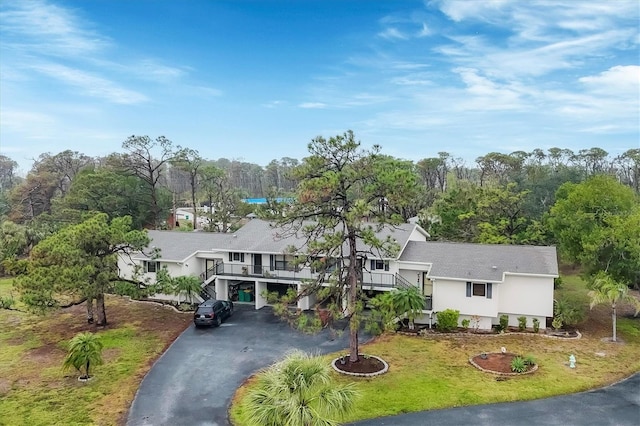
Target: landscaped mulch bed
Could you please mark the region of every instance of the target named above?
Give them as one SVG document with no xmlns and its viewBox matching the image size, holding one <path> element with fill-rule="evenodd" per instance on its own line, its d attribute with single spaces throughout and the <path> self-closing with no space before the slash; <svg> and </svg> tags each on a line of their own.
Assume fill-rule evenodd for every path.
<svg viewBox="0 0 640 426">
<path fill-rule="evenodd" d="M 340 373 L 347 374 L 353 376 L 362 376 L 367 377 L 376 376 L 380 374 L 386 373 L 389 368 L 389 365 L 381 359 L 375 356 L 360 354 L 357 361 L 352 362 L 349 358 L 348 354 L 334 360 L 332 364 L 333 368 Z"/>
<path fill-rule="evenodd" d="M 514 373 L 511 369 L 511 361 L 519 355 L 511 353 L 488 353 L 484 354 L 479 354 L 471 358 L 472 363 L 484 370 L 495 373 L 507 375 L 525 374 L 537 368 L 536 364 L 527 366 L 527 370 L 522 373 Z"/>
<path fill-rule="evenodd" d="M 339 370 L 347 373 L 370 374 L 377 373 L 385 369 L 385 364 L 379 358 L 359 354 L 357 362 L 351 362 L 348 355 L 346 355 L 334 363 L 335 367 Z"/>
</svg>

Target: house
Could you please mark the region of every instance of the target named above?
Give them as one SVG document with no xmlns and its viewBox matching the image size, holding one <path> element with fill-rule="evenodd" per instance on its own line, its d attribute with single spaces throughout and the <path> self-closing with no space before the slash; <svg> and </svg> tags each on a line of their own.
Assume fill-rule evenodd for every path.
<svg viewBox="0 0 640 426">
<path fill-rule="evenodd" d="M 509 315 L 509 325 L 517 325 L 519 316 L 525 316 L 529 325 L 535 317 L 540 321 L 540 329 L 545 327 L 547 317 L 553 317 L 553 283 L 559 272 L 555 247 L 546 247 L 452 243 L 428 241 L 428 233 L 417 224 L 403 224 L 393 229 L 383 229 L 378 237 L 391 236 L 399 245 L 400 251 L 394 258 L 374 257 L 365 259 L 361 281 L 362 288 L 370 292 L 382 292 L 405 286 L 417 286 L 425 296 L 425 307 L 420 322 L 429 323 L 434 320 L 434 313 L 450 308 L 460 310 L 460 321 L 466 318 L 476 320 L 480 329 L 488 329 L 499 321 L 501 315 Z M 304 240 L 295 236 L 281 239 L 279 230 L 266 220 L 254 219 L 234 233 L 182 233 L 167 231 L 149 231 L 152 248 L 160 249 L 160 257 L 152 259 L 142 253 L 132 253 L 119 259 L 120 276 L 131 278 L 136 267 L 142 267 L 144 278 L 153 280 L 157 271 L 165 266 L 171 276 L 194 275 L 202 279 L 204 296 L 255 304 L 257 310 L 268 304 L 262 295 L 265 290 L 283 292 L 290 288 L 301 290 L 305 279 L 314 278 L 315 274 L 309 267 L 301 267 L 295 263 L 295 255 L 286 253 L 289 246 L 302 247 Z M 305 310 L 313 308 L 316 302 L 312 295 L 302 298 L 298 303 L 298 308 Z M 156 297 L 171 299 L 170 295 L 156 295 Z"/>
<path fill-rule="evenodd" d="M 173 226 L 193 224 L 194 213 L 194 209 L 191 207 L 179 207 L 175 209 L 175 213 L 170 214 L 168 221 Z M 208 215 L 214 210 L 208 207 L 197 207 L 197 222 L 198 228 L 202 228 L 209 223 Z"/>
</svg>

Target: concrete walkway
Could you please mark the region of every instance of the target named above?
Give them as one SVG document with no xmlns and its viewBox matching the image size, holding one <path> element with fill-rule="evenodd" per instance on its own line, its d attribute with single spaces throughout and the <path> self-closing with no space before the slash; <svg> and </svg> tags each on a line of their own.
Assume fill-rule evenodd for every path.
<svg viewBox="0 0 640 426">
<path fill-rule="evenodd" d="M 196 425 L 224 426 L 229 424 L 227 411 L 235 390 L 253 373 L 281 358 L 286 352 L 295 348 L 318 354 L 340 351 L 348 346 L 348 334 L 331 340 L 327 329 L 316 335 L 306 335 L 295 331 L 275 317 L 267 307 L 256 312 L 253 306 L 237 305 L 235 314 L 218 328 L 197 329 L 192 326 L 183 332 L 154 365 L 142 382 L 131 407 L 127 422 L 127 426 Z M 415 413 L 354 423 L 359 426 L 473 425 L 640 425 L 640 373 L 631 378 L 607 388 L 583 393 L 527 402 L 484 405 Z"/>
</svg>

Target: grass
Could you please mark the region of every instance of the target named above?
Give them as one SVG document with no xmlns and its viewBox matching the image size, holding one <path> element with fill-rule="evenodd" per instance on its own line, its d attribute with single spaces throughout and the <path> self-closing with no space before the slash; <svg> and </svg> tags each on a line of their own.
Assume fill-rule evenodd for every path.
<svg viewBox="0 0 640 426">
<path fill-rule="evenodd" d="M 82 305 L 52 312 L 43 317 L 12 310 L 0 310 L 0 425 L 116 425 L 124 423 L 129 406 L 142 379 L 154 361 L 189 323 L 189 317 L 160 306 L 129 302 L 121 298 L 107 297 L 107 316 L 111 324 L 104 328 L 87 325 Z M 105 363 L 94 370 L 94 379 L 87 383 L 79 383 L 76 372 L 63 373 L 61 367 L 66 351 L 66 343 L 72 336 L 81 331 L 97 332 L 104 345 L 103 356 Z M 0 280 L 0 295 L 10 292 L 10 280 Z M 150 316 L 154 317 L 154 325 L 146 321 Z"/>
<path fill-rule="evenodd" d="M 346 422 L 418 411 L 489 403 L 536 399 L 583 391 L 615 382 L 640 370 L 640 318 L 619 318 L 618 332 L 625 343 L 615 344 L 601 340 L 611 335 L 610 312 L 604 306 L 589 312 L 589 319 L 579 327 L 584 332 L 581 340 L 557 340 L 535 335 L 454 336 L 418 337 L 395 335 L 385 335 L 362 347 L 363 352 L 380 356 L 390 364 L 390 371 L 385 375 L 370 379 L 357 380 L 356 384 L 361 396 Z M 496 381 L 496 377 L 473 368 L 468 361 L 470 357 L 482 352 L 499 352 L 503 345 L 509 352 L 534 356 L 540 370 L 531 375 L 510 378 L 504 381 Z M 584 304 L 589 304 L 585 284 L 576 275 L 564 278 L 563 286 L 555 295 Z M 232 421 L 237 425 L 245 425 L 248 414 L 242 404 L 242 399 L 253 382 L 249 381 L 236 395 L 231 410 Z M 577 368 L 571 369 L 567 366 L 570 353 L 577 357 Z M 336 374 L 335 379 L 341 383 L 352 382 L 352 378 Z M 336 358 L 337 354 L 326 355 L 327 361 Z"/>
</svg>

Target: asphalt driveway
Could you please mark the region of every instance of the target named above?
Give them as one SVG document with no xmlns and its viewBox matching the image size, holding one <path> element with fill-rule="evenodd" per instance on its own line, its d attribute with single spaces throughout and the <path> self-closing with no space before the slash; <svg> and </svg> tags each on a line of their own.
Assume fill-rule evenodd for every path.
<svg viewBox="0 0 640 426">
<path fill-rule="evenodd" d="M 252 306 L 236 304 L 235 314 L 218 328 L 195 328 L 193 325 L 183 332 L 154 365 L 142 382 L 130 410 L 127 422 L 128 426 L 151 425 L 155 426 L 166 425 L 228 425 L 228 407 L 235 391 L 249 375 L 279 359 L 287 352 L 296 348 L 312 353 L 326 353 L 341 350 L 348 346 L 348 333 L 332 340 L 327 329 L 316 335 L 307 335 L 296 331 L 275 317 L 270 309 L 255 310 Z"/>
<path fill-rule="evenodd" d="M 152 425 L 213 425 L 220 426 L 229 424 L 227 410 L 234 392 L 249 375 L 279 359 L 287 352 L 295 348 L 314 353 L 326 353 L 341 350 L 348 346 L 348 333 L 332 340 L 327 330 L 315 335 L 308 335 L 295 331 L 275 317 L 267 307 L 257 311 L 252 306 L 236 305 L 236 313 L 218 328 L 197 329 L 192 326 L 183 333 L 154 365 L 141 384 L 129 413 L 127 426 Z M 609 387 L 583 393 L 527 402 L 506 403 L 474 406 L 407 414 L 393 417 L 373 419 L 354 424 L 360 426 L 474 425 L 640 425 L 640 373 L 631 378 Z"/>
</svg>

